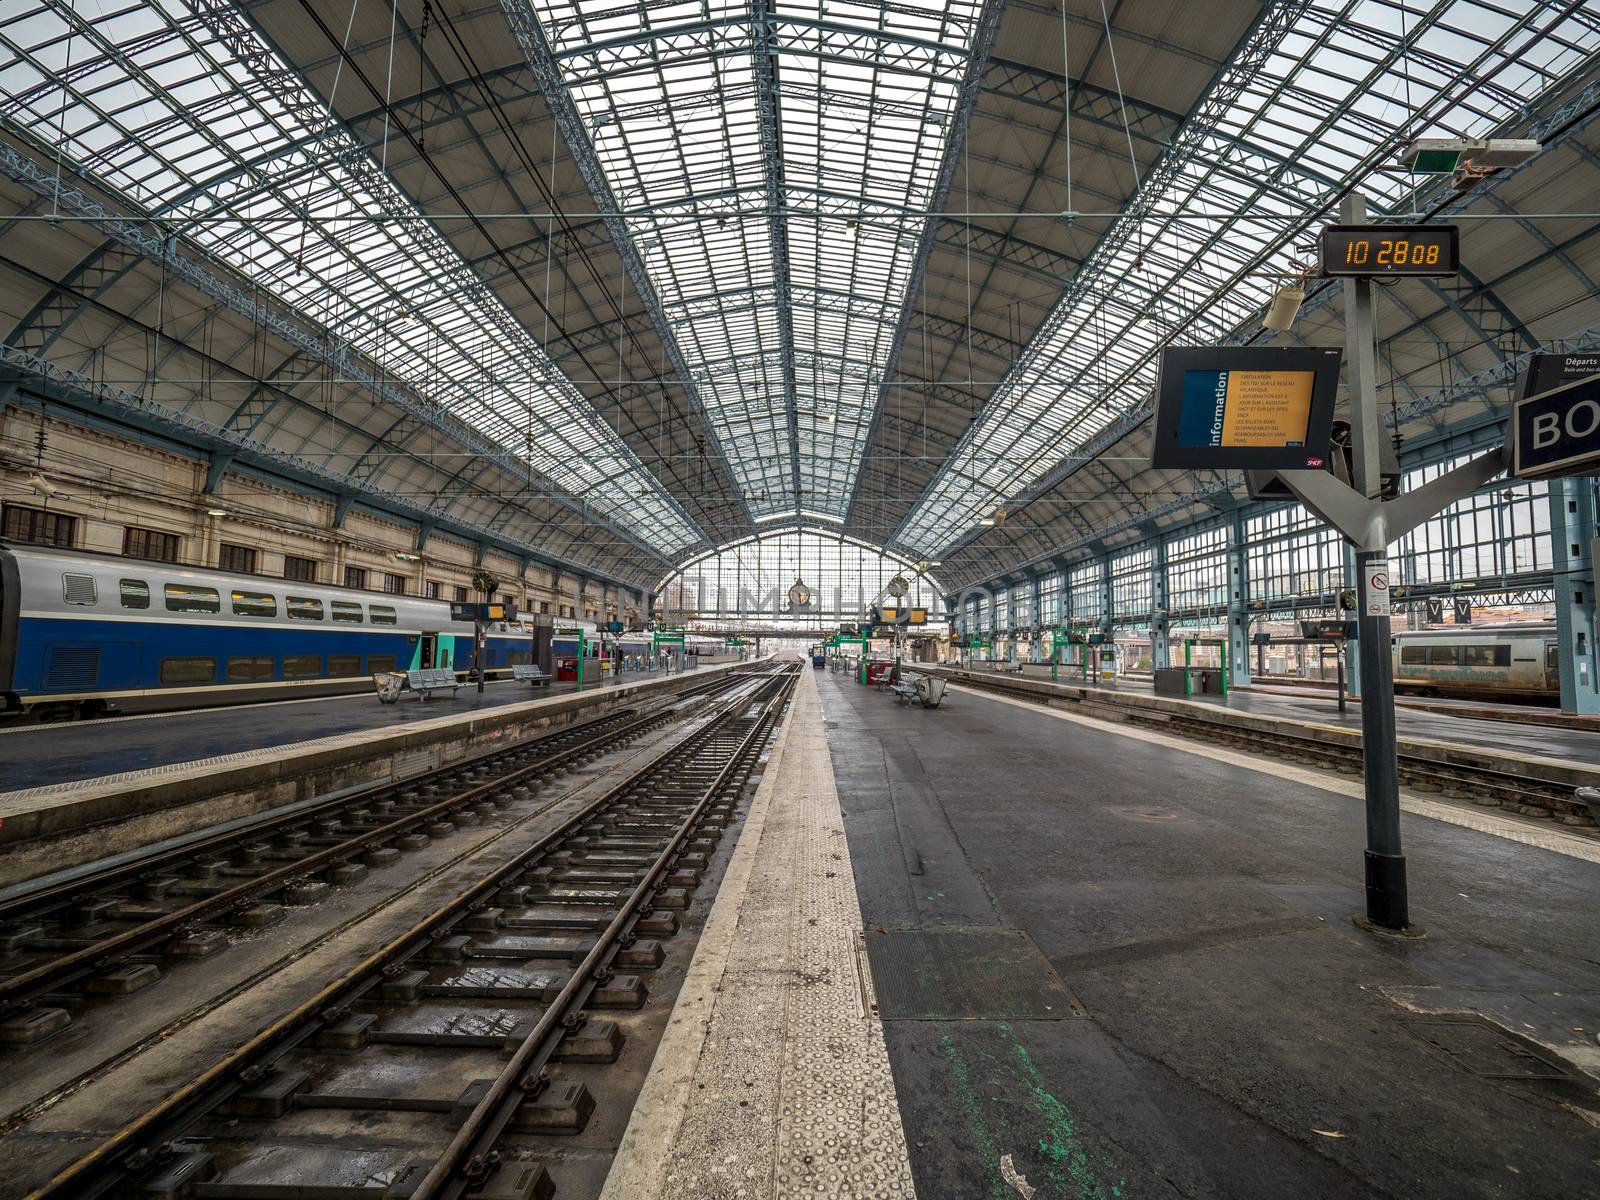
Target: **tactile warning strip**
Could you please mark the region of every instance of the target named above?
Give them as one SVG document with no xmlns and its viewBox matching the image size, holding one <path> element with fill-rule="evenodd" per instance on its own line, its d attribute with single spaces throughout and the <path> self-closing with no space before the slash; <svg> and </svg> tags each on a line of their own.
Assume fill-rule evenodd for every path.
<svg viewBox="0 0 1600 1200">
<path fill-rule="evenodd" d="M 915 1195 L 882 1024 L 867 1015 L 856 960 L 860 914 L 815 681 L 805 671 L 787 724 L 756 795 L 669 1025 L 606 1184 L 601 1200 L 764 1200 L 802 1196 L 865 1200 L 909 1200 Z"/>
</svg>

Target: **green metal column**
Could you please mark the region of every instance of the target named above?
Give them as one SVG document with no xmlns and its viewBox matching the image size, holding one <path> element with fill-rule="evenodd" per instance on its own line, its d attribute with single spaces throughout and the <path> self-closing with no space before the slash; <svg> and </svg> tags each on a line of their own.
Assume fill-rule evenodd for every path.
<svg viewBox="0 0 1600 1200">
<path fill-rule="evenodd" d="M 1600 713 L 1600 666 L 1596 659 L 1596 559 L 1600 552 L 1600 530 L 1598 526 L 1594 478 L 1576 477 L 1549 481 L 1549 493 L 1561 708 L 1564 712 L 1588 714 Z"/>
</svg>

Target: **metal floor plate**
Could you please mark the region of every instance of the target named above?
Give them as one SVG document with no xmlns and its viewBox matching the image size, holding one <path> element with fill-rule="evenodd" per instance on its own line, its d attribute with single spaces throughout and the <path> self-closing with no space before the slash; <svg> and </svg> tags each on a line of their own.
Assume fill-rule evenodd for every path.
<svg viewBox="0 0 1600 1200">
<path fill-rule="evenodd" d="M 1020 930 L 1000 928 L 948 930 L 869 930 L 864 935 L 879 1015 L 882 1020 L 1069 1019 L 1087 1015 L 1028 936 Z"/>
<path fill-rule="evenodd" d="M 1407 1027 L 1410 1032 L 1450 1061 L 1475 1075 L 1486 1078 L 1548 1080 L 1570 1079 L 1571 1075 L 1553 1056 L 1543 1053 L 1523 1039 L 1491 1023 L 1472 1017 L 1467 1018 L 1408 1022 Z"/>
</svg>

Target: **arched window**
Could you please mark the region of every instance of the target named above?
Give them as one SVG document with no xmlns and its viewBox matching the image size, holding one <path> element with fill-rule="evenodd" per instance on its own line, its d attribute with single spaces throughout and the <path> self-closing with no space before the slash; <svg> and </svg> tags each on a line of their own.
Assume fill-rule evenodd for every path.
<svg viewBox="0 0 1600 1200">
<path fill-rule="evenodd" d="M 728 545 L 692 561 L 664 581 L 657 591 L 656 612 L 664 617 L 751 621 L 822 627 L 860 618 L 869 605 L 897 603 L 884 592 L 897 576 L 909 586 L 901 604 L 929 609 L 930 621 L 943 618 L 940 586 L 927 573 L 927 565 L 908 562 L 850 538 L 809 530 L 787 530 Z M 803 584 L 809 602 L 796 606 L 796 584 Z"/>
</svg>

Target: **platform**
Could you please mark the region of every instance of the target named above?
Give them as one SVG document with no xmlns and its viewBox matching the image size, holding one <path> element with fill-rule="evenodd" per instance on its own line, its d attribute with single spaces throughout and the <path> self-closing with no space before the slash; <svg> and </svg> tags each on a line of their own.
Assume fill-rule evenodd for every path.
<svg viewBox="0 0 1600 1200">
<path fill-rule="evenodd" d="M 904 706 L 839 674 L 813 672 L 772 763 L 610 1184 L 609 1197 L 901 1195 L 899 1133 L 919 1198 L 1350 1197 L 1575 1196 L 1592 1181 L 1600 1117 L 1600 965 L 1592 951 L 1600 914 L 1600 837 L 1404 793 L 1415 940 L 1373 936 L 1352 924 L 1363 905 L 1361 781 L 966 691 L 935 712 Z M 855 1156 L 891 1172 L 869 1185 L 796 1174 L 795 1150 L 817 1170 Z M 881 1045 L 900 1124 L 858 1099 L 862 1071 L 881 1073 Z M 814 879 L 819 865 L 856 885 L 833 894 Z M 871 1125 L 840 1128 L 836 1115 L 854 1104 Z M 820 764 L 819 700 L 833 777 Z M 852 965 L 846 949 L 860 930 L 864 952 Z"/>
<path fill-rule="evenodd" d="M 1513 741 L 1547 756 L 1600 761 L 1600 727 L 1590 718 L 1577 717 L 1554 724 L 1550 718 L 1562 718 L 1563 714 L 1525 705 L 1471 703 L 1396 697 L 1396 729 L 1400 735 L 1495 749 Z M 1361 724 L 1359 699 L 1348 701 L 1345 713 L 1338 712 L 1337 695 L 1332 692 L 1251 687 L 1231 688 L 1227 697 L 1197 695 L 1186 699 L 1235 711 L 1310 721 L 1358 730 Z M 1114 695 L 1155 696 L 1153 685 L 1147 680 L 1123 680 L 1108 686 L 1085 682 L 1063 670 L 1056 682 Z M 1049 667 L 1031 665 L 1020 677 L 1050 682 Z M 987 670 L 983 663 L 972 669 Z"/>
<path fill-rule="evenodd" d="M 659 673 L 631 673 L 583 684 L 554 682 L 536 688 L 507 681 L 488 682 L 482 695 L 469 683 L 453 696 L 443 692 L 423 701 L 409 691 L 394 705 L 381 704 L 370 690 L 356 694 L 111 717 L 95 720 L 0 728 L 0 761 L 5 764 L 6 790 L 40 787 L 253 750 L 283 746 L 337 734 L 402 727 L 446 715 L 482 711 L 514 703 L 656 678 Z"/>
<path fill-rule="evenodd" d="M 549 689 L 491 683 L 482 698 L 465 686 L 454 700 L 440 696 L 425 702 L 407 693 L 396 705 L 382 705 L 373 694 L 19 728 L 0 734 L 6 791 L 0 792 L 0 886 L 105 856 L 127 852 L 213 824 L 253 816 L 277 807 L 423 772 L 561 722 L 599 714 L 635 700 L 662 697 L 745 664 L 728 662 L 683 673 L 635 673 L 594 685 L 552 684 Z M 46 780 L 31 786 L 15 786 L 29 778 Z"/>
</svg>

